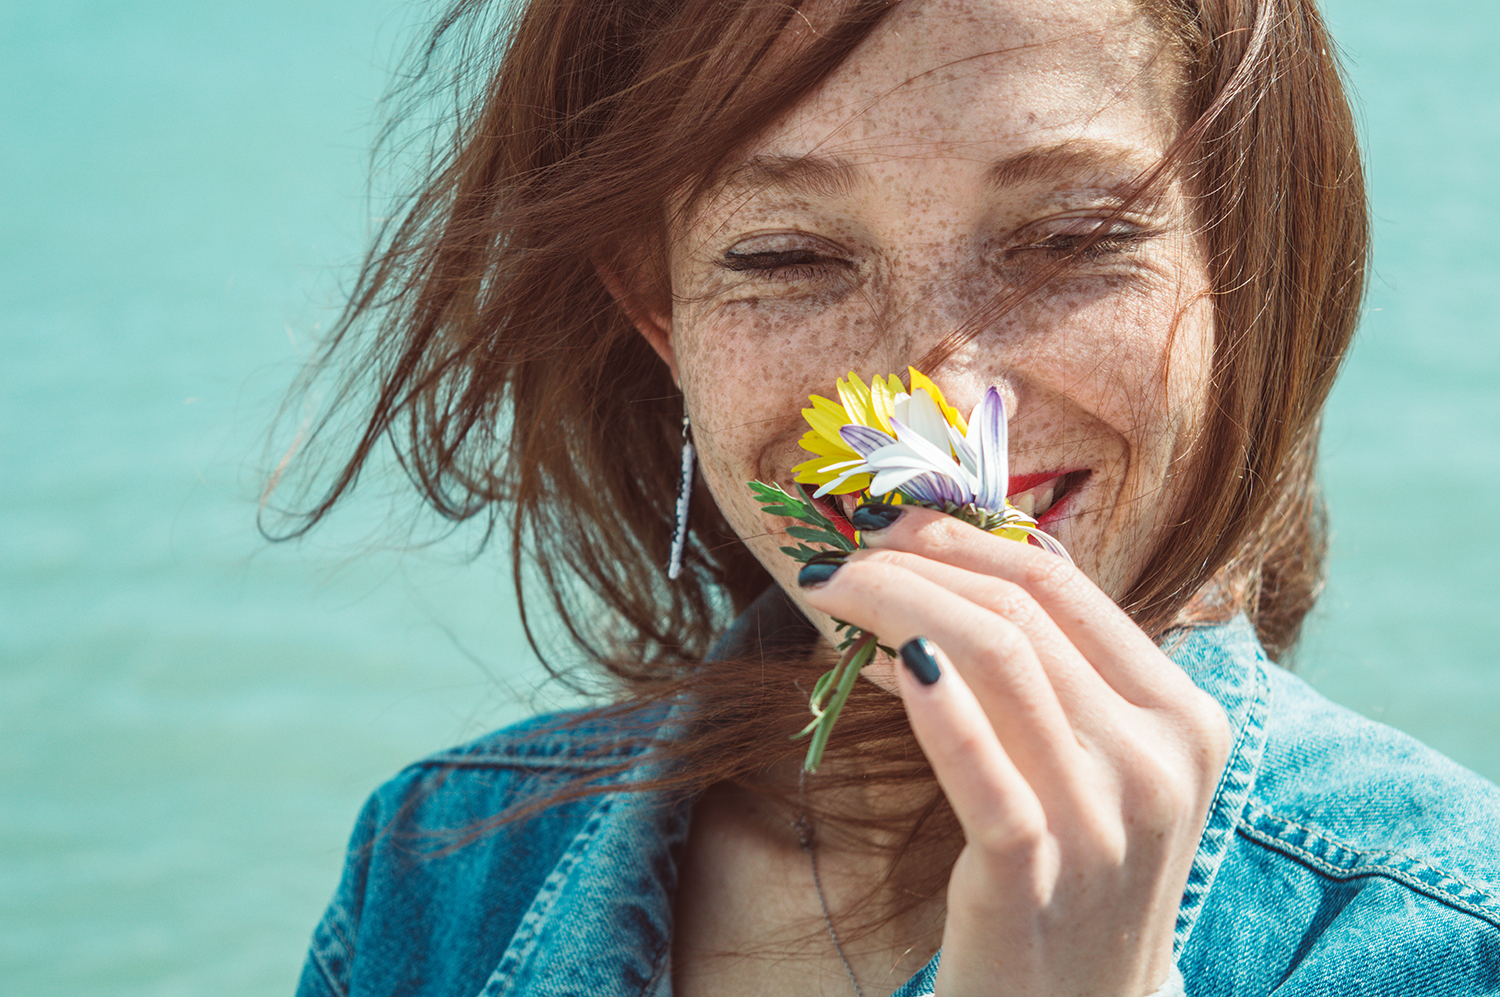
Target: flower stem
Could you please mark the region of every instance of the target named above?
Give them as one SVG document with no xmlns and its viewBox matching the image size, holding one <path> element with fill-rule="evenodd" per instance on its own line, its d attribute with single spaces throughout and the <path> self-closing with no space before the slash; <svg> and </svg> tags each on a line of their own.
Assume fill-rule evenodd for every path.
<svg viewBox="0 0 1500 997">
<path fill-rule="evenodd" d="M 831 681 L 836 681 L 836 688 L 827 706 L 819 711 L 813 726 L 813 735 L 804 764 L 804 770 L 811 773 L 816 771 L 820 763 L 833 727 L 852 690 L 855 681 L 862 670 L 872 659 L 877 646 L 875 634 L 865 633 L 849 647 L 830 674 Z"/>
</svg>

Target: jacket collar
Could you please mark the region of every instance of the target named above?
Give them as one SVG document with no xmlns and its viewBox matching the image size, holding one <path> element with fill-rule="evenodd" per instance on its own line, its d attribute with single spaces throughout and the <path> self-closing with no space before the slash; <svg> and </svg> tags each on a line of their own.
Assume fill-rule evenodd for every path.
<svg viewBox="0 0 1500 997">
<path fill-rule="evenodd" d="M 650 777 L 649 765 L 622 780 L 621 791 L 602 796 L 539 891 L 480 997 L 640 995 L 644 997 L 669 997 L 673 901 L 678 865 L 690 826 L 692 799 L 674 803 L 655 794 L 632 792 L 629 783 Z M 1240 616 L 1226 623 L 1192 626 L 1171 633 L 1163 647 L 1194 681 L 1222 703 L 1236 736 L 1213 800 L 1178 914 L 1173 953 L 1179 956 L 1197 920 L 1248 799 L 1263 752 L 1270 693 L 1263 652 L 1247 619 Z M 817 639 L 817 632 L 778 587 L 772 587 L 735 620 L 710 653 L 709 661 L 795 651 Z M 913 997 L 931 992 L 940 953 L 892 996 Z"/>
</svg>

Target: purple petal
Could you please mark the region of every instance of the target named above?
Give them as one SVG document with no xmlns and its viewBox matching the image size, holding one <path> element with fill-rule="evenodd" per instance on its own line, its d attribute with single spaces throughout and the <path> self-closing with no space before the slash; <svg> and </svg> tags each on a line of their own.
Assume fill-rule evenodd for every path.
<svg viewBox="0 0 1500 997">
<path fill-rule="evenodd" d="M 941 473 L 929 472 L 918 476 L 902 488 L 920 502 L 940 507 L 948 505 L 962 506 L 971 502 L 973 497 L 965 482 L 960 478 Z"/>
<path fill-rule="evenodd" d="M 881 431 L 857 424 L 848 424 L 840 428 L 840 435 L 846 444 L 863 457 L 869 457 L 875 450 L 893 444 L 892 438 Z"/>
<path fill-rule="evenodd" d="M 995 511 L 1004 508 L 1008 483 L 1008 434 L 1003 400 L 995 386 L 990 386 L 971 417 L 970 432 L 978 435 L 979 483 L 975 502 L 982 508 Z"/>
</svg>

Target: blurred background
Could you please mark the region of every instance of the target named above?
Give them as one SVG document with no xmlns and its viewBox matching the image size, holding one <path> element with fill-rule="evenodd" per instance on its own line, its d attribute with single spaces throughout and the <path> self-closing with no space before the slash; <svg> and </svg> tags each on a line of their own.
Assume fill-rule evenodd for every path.
<svg viewBox="0 0 1500 997">
<path fill-rule="evenodd" d="M 407 761 L 539 709 L 567 702 L 523 645 L 499 553 L 467 561 L 469 536 L 410 552 L 378 545 L 389 508 L 377 499 L 357 502 L 308 543 L 268 547 L 253 527 L 266 431 L 299 364 L 329 322 L 368 232 L 367 159 L 388 70 L 424 8 L 390 0 L 267 0 L 253 5 L 154 0 L 115 4 L 55 0 L 0 6 L 0 696 L 0 976 L 8 995 L 291 994 L 311 929 L 335 884 L 351 823 L 365 794 Z M 1489 50 L 1497 15 L 1484 3 L 1431 0 L 1418 12 L 1397 0 L 1331 0 L 1326 9 L 1360 99 L 1376 225 L 1375 277 L 1358 343 L 1331 404 L 1324 435 L 1324 475 L 1334 524 L 1331 580 L 1300 652 L 1300 672 L 1336 700 L 1411 732 L 1492 779 L 1500 779 L 1500 609 L 1500 340 L 1490 332 L 1500 311 L 1494 164 L 1500 160 L 1500 65 Z"/>
</svg>

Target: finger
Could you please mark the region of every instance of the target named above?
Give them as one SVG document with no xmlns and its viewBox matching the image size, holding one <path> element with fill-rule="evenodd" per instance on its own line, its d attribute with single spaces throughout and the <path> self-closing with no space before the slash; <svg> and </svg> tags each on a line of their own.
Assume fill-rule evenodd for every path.
<svg viewBox="0 0 1500 997">
<path fill-rule="evenodd" d="M 1124 707 L 1125 701 L 1102 678 L 1026 590 L 1006 580 L 903 551 L 863 550 L 851 555 L 850 561 L 871 560 L 894 565 L 927 579 L 991 612 L 1003 617 L 1021 629 L 1031 644 L 1057 692 L 1061 703 L 1076 725 L 1079 711 L 1095 712 L 1114 703 Z"/>
<path fill-rule="evenodd" d="M 1046 817 L 1040 799 L 1015 765 L 990 726 L 986 712 L 951 660 L 931 641 L 919 637 L 902 645 L 897 681 L 911 727 L 969 842 L 994 850 L 1020 849 L 1039 841 L 1046 828 Z"/>
<path fill-rule="evenodd" d="M 916 635 L 926 635 L 945 648 L 988 717 L 987 725 L 998 732 L 1008 751 L 1028 777 L 1042 781 L 1051 791 L 1068 792 L 1084 764 L 1082 747 L 1050 681 L 1025 633 L 1016 625 L 932 581 L 888 563 L 863 558 L 843 564 L 825 583 L 804 590 L 809 605 L 878 635 L 884 644 L 899 646 Z"/>
<path fill-rule="evenodd" d="M 1038 548 L 989 534 L 946 514 L 916 507 L 902 508 L 901 515 L 883 529 L 861 529 L 861 541 L 871 548 L 904 551 L 1010 582 L 1026 590 L 1100 676 L 1125 699 L 1139 706 L 1156 706 L 1176 700 L 1196 688 L 1181 669 L 1164 656 L 1146 634 L 1078 568 Z"/>
</svg>

